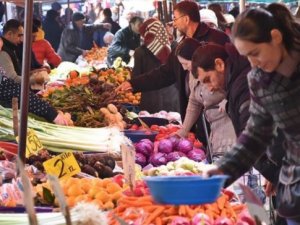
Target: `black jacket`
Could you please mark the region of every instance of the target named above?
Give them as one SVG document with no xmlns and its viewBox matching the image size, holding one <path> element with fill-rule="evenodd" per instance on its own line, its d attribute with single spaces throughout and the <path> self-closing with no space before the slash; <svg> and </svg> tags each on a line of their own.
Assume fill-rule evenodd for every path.
<svg viewBox="0 0 300 225">
<path fill-rule="evenodd" d="M 121 29 L 120 25 L 114 21 L 113 22 L 112 18 L 106 18 L 101 22 L 104 23 L 108 23 L 112 25 L 110 26 L 112 26 L 110 31 L 112 34 L 116 34 L 117 31 Z"/>
<path fill-rule="evenodd" d="M 227 44 L 225 47 L 229 57 L 226 61 L 225 78 L 225 88 L 227 95 L 228 104 L 227 105 L 227 111 L 232 121 L 237 136 L 239 136 L 246 126 L 249 116 L 250 95 L 247 77 L 248 73 L 251 69 L 248 59 L 240 55 L 232 44 Z M 275 139 L 273 144 L 267 151 L 269 155 L 265 154 L 257 161 L 254 167 L 268 180 L 275 184 L 277 183 L 283 156 L 286 155 L 282 145 L 283 143 L 283 135 L 278 129 L 278 135 Z"/>
<path fill-rule="evenodd" d="M 55 19 L 55 15 L 49 14 L 48 17 L 46 17 L 43 23 L 43 29 L 45 33 L 45 39 L 49 41 L 55 51 L 57 51 L 59 46 L 63 29 L 63 26 Z"/>
<path fill-rule="evenodd" d="M 159 90 L 144 92 L 142 92 L 141 101 L 139 106 L 141 110 L 145 110 L 151 113 L 155 113 L 163 110 L 168 111 L 172 111 L 176 112 L 179 111 L 179 100 L 178 98 L 179 94 L 177 89 L 175 85 L 172 85 Z M 148 48 L 143 45 L 135 50 L 134 57 L 134 62 L 135 62 L 132 73 L 132 78 L 138 77 L 144 73 L 150 71 L 155 68 L 161 65 L 161 63 Z"/>
<path fill-rule="evenodd" d="M 80 39 L 80 32 L 78 28 L 74 24 L 70 24 L 69 26 L 65 28 L 62 34 L 61 41 L 57 52 L 61 56 L 62 60 L 62 61 L 66 61 L 75 62 L 78 57 L 82 54 L 84 50 L 88 50 L 91 49 L 93 42 L 93 35 L 96 30 L 102 30 L 100 29 L 107 30 L 105 29 L 104 29 L 102 24 L 96 25 L 87 25 L 85 24 L 82 29 L 82 39 L 83 39 L 81 43 Z"/>
<path fill-rule="evenodd" d="M 176 83 L 177 87 L 179 91 L 180 105 L 180 113 L 183 119 L 184 118 L 188 101 L 188 96 L 186 96 L 185 85 L 185 79 L 186 73 L 179 62 L 177 57 L 175 54 L 175 49 L 173 49 L 168 59 L 167 63 L 159 67 L 136 78 L 131 80 L 130 82 L 135 92 L 157 90 L 161 88 L 166 87 L 172 84 Z M 220 31 L 210 28 L 204 23 L 199 23 L 198 27 L 193 36 L 196 40 L 203 42 L 213 42 L 218 44 L 223 45 L 229 41 L 229 37 L 224 33 Z"/>
<path fill-rule="evenodd" d="M 5 51 L 10 57 L 12 61 L 14 68 L 14 69 L 18 75 L 21 75 L 21 71 L 22 67 L 20 59 L 18 57 L 18 47 L 4 38 L 5 37 L 2 37 L 3 43 L 2 51 Z"/>
<path fill-rule="evenodd" d="M 130 59 L 129 52 L 130 50 L 134 50 L 138 47 L 140 46 L 140 35 L 136 34 L 131 30 L 130 26 L 127 27 L 120 30 L 116 33 L 112 43 L 108 49 L 108 65 L 112 65 L 114 61 L 117 57 L 121 57 L 124 62 L 128 63 Z"/>
</svg>

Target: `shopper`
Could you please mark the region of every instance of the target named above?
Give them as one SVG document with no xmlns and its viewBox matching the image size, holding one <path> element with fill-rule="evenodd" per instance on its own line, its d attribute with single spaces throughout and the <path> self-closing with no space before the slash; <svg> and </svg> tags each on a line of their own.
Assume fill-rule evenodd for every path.
<svg viewBox="0 0 300 225">
<path fill-rule="evenodd" d="M 30 112 L 44 118 L 48 121 L 63 125 L 72 125 L 73 123 L 68 113 L 65 114 L 61 112 L 59 112 L 51 106 L 46 102 L 37 97 L 33 92 L 29 92 L 29 112 Z M 19 99 L 19 103 L 20 105 L 21 93 L 21 84 L 17 83 L 9 77 L 11 77 L 6 73 L 1 64 L 0 67 L 0 105 L 6 107 L 11 107 L 12 103 L 12 98 L 15 97 Z M 0 37 L 0 54 L 2 49 L 3 43 L 2 39 Z"/>
<path fill-rule="evenodd" d="M 105 8 L 102 12 L 104 18 L 102 22 L 105 23 L 110 23 L 112 27 L 111 29 L 111 33 L 115 34 L 117 31 L 121 29 L 120 25 L 117 23 L 113 21 L 112 16 L 112 12 L 110 8 Z"/>
<path fill-rule="evenodd" d="M 50 43 L 46 40 L 44 38 L 45 33 L 42 29 L 42 25 L 41 21 L 37 19 L 33 19 L 33 22 L 34 28 L 32 29 L 37 31 L 32 34 L 34 35 L 34 39 L 32 45 L 32 49 L 37 60 L 39 64 L 44 65 L 50 66 L 52 68 L 57 67 L 61 62 L 61 58 L 55 51 L 52 47 Z"/>
<path fill-rule="evenodd" d="M 176 53 L 178 59 L 184 69 L 190 72 L 190 80 L 189 84 L 191 93 L 189 96 L 189 100 L 183 125 L 181 129 L 176 133 L 182 137 L 186 137 L 193 126 L 203 111 L 210 125 L 210 146 L 211 156 L 214 161 L 222 155 L 229 149 L 230 149 L 236 140 L 236 135 L 231 121 L 226 112 L 224 107 L 226 103 L 224 90 L 217 90 L 212 92 L 198 80 L 198 77 L 195 73 L 195 76 L 191 74 L 192 68 L 192 55 L 201 44 L 197 40 L 190 38 L 186 38 L 177 46 Z M 210 60 L 214 60 L 213 56 L 210 51 L 207 51 L 206 57 Z"/>
<path fill-rule="evenodd" d="M 23 32 L 24 32 L 22 24 L 17 20 L 13 19 L 12 19 L 8 21 L 7 21 L 3 29 L 3 34 L 2 38 L 3 42 L 3 47 L 1 52 L 0 53 L 0 59 L 2 68 L 6 71 L 10 78 L 19 83 L 21 82 L 21 62 L 18 57 L 18 45 L 22 42 L 23 36 Z"/>
<path fill-rule="evenodd" d="M 75 62 L 79 55 L 85 55 L 86 50 L 90 50 L 93 45 L 93 35 L 96 30 L 109 30 L 111 26 L 106 23 L 102 23 L 95 25 L 85 24 L 85 17 L 81 12 L 77 12 L 73 14 L 72 20 L 72 24 L 65 29 L 62 34 L 61 41 L 59 46 L 58 53 L 61 57 L 63 61 Z"/>
<path fill-rule="evenodd" d="M 237 144 L 212 168 L 206 173 L 210 175 L 217 174 L 229 174 L 234 180 L 248 170 L 265 151 L 270 144 L 274 135 L 274 130 L 277 126 L 283 131 L 285 142 L 285 155 L 282 163 L 277 190 L 277 209 L 279 214 L 287 218 L 288 224 L 300 224 L 300 165 L 299 149 L 300 143 L 300 119 L 299 115 L 300 97 L 300 28 L 290 13 L 286 10 L 285 6 L 277 4 L 271 4 L 265 9 L 250 9 L 241 14 L 237 19 L 233 27 L 232 33 L 233 41 L 240 54 L 245 55 L 251 63 L 252 69 L 248 76 L 251 96 L 250 113 L 250 117 L 246 127 L 238 139 Z"/>
<path fill-rule="evenodd" d="M 58 12 L 52 9 L 48 11 L 47 12 L 46 17 L 44 21 L 43 22 L 43 27 L 45 34 L 45 39 L 48 40 L 54 49 L 56 52 L 59 46 L 62 32 L 64 28 L 62 24 L 60 24 L 59 20 L 60 20 Z"/>
<path fill-rule="evenodd" d="M 170 43 L 168 37 L 166 30 L 163 25 L 160 21 L 156 19 L 150 18 L 143 23 L 140 28 L 140 33 L 144 40 L 144 44 L 136 49 L 134 53 L 134 65 L 132 73 L 132 78 L 134 78 L 157 67 L 166 62 L 171 51 Z M 177 112 L 179 111 L 179 95 L 178 90 L 174 84 L 170 86 L 159 90 L 146 92 L 142 92 L 140 105 L 139 106 L 141 110 L 145 110 L 151 113 L 155 113 L 163 110 Z"/>
<path fill-rule="evenodd" d="M 112 65 L 114 61 L 117 57 L 121 57 L 124 62 L 128 63 L 133 55 L 136 48 L 140 46 L 140 40 L 139 29 L 142 23 L 143 23 L 143 19 L 140 17 L 134 16 L 136 17 L 131 18 L 131 19 L 128 26 L 127 27 L 120 30 L 116 33 L 112 43 L 108 50 L 108 55 L 107 59 L 109 65 Z"/>
<path fill-rule="evenodd" d="M 188 101 L 188 97 L 186 93 L 186 71 L 184 71 L 175 54 L 175 50 L 172 50 L 167 62 L 159 67 L 155 68 L 151 71 L 144 74 L 133 79 L 128 82 L 124 82 L 117 90 L 129 90 L 131 89 L 135 92 L 141 92 L 156 90 L 170 85 L 176 83 L 177 88 L 179 89 L 180 99 L 180 113 L 183 119 L 184 117 Z M 206 24 L 200 22 L 200 18 L 198 5 L 194 2 L 186 1 L 182 1 L 175 5 L 174 10 L 174 17 L 173 24 L 175 28 L 181 32 L 187 37 L 194 38 L 199 41 L 207 41 L 214 42 L 223 45 L 230 40 L 224 32 L 209 28 Z"/>
</svg>

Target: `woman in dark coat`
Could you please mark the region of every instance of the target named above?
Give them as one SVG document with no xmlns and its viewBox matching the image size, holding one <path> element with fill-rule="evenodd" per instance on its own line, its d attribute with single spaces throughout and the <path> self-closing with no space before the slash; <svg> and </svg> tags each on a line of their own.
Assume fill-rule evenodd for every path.
<svg viewBox="0 0 300 225">
<path fill-rule="evenodd" d="M 139 75 L 149 71 L 157 67 L 166 62 L 169 55 L 171 51 L 170 45 L 167 33 L 164 27 L 161 22 L 155 19 L 151 18 L 143 23 L 140 29 L 140 33 L 144 40 L 144 44 L 140 47 L 135 50 L 134 57 L 134 66 L 132 76 L 135 77 Z M 179 112 L 179 104 L 178 91 L 174 84 L 168 87 L 153 91 L 143 92 L 142 94 L 140 107 L 142 110 L 146 110 L 151 113 L 154 113 L 162 110 Z"/>
</svg>

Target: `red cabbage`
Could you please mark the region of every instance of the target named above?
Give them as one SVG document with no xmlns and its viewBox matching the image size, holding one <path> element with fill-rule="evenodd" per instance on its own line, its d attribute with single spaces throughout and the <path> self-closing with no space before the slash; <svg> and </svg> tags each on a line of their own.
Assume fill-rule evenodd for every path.
<svg viewBox="0 0 300 225">
<path fill-rule="evenodd" d="M 138 142 L 135 146 L 136 150 L 137 153 L 141 153 L 146 157 L 148 158 L 153 152 L 153 144 L 148 144 L 150 143 L 143 141 Z"/>
<path fill-rule="evenodd" d="M 165 153 L 157 152 L 159 153 L 155 153 L 150 157 L 150 161 L 149 161 L 153 166 L 157 166 L 164 165 L 167 163 L 166 155 Z"/>
<path fill-rule="evenodd" d="M 182 152 L 174 151 L 176 152 L 172 152 L 168 154 L 166 158 L 168 162 L 172 161 L 176 161 L 182 157 L 183 157 L 187 156 Z"/>
<path fill-rule="evenodd" d="M 188 218 L 179 216 L 177 216 L 173 218 L 171 224 L 172 225 L 190 225 L 190 222 Z"/>
<path fill-rule="evenodd" d="M 178 144 L 177 149 L 177 151 L 180 151 L 186 154 L 190 151 L 193 150 L 193 143 L 190 141 L 186 139 L 181 139 Z"/>
<path fill-rule="evenodd" d="M 147 139 L 143 139 L 138 142 L 145 142 L 152 146 L 153 149 L 154 145 L 154 144 L 151 140 Z"/>
<path fill-rule="evenodd" d="M 160 141 L 158 147 L 158 151 L 164 153 L 169 153 L 173 151 L 173 146 L 172 142 L 168 139 L 164 139 Z"/>
<path fill-rule="evenodd" d="M 179 138 L 174 135 L 168 138 L 172 143 L 173 147 L 173 149 L 176 149 L 178 145 L 179 141 Z"/>
<path fill-rule="evenodd" d="M 226 217 L 219 217 L 214 223 L 214 225 L 233 225 L 233 224 L 232 220 Z"/>
<path fill-rule="evenodd" d="M 206 157 L 205 152 L 203 150 L 194 148 L 194 149 L 188 152 L 187 156 L 188 158 L 193 160 L 197 162 L 199 162 L 205 159 Z"/>
<path fill-rule="evenodd" d="M 147 165 L 147 161 L 145 156 L 144 155 L 140 153 L 136 153 L 135 160 L 136 163 L 143 167 L 145 167 Z"/>
</svg>

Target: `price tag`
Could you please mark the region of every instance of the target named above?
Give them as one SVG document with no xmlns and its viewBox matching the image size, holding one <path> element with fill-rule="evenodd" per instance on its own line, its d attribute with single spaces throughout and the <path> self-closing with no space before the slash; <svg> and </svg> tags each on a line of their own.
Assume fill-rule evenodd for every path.
<svg viewBox="0 0 300 225">
<path fill-rule="evenodd" d="M 65 196 L 61 187 L 59 183 L 59 181 L 57 177 L 52 175 L 48 175 L 48 179 L 50 182 L 55 195 L 58 200 L 60 207 L 61 210 L 64 216 L 65 216 L 66 222 L 67 225 L 71 225 L 72 224 L 71 221 L 69 209 L 65 199 Z"/>
<path fill-rule="evenodd" d="M 19 158 L 17 158 L 17 164 L 19 171 L 23 187 L 23 195 L 24 205 L 26 209 L 29 219 L 30 224 L 33 225 L 38 225 L 38 223 L 35 210 L 34 207 L 34 202 L 33 198 L 32 189 L 31 183 L 24 169 L 24 165 L 23 164 Z"/>
<path fill-rule="evenodd" d="M 129 185 L 131 189 L 133 189 L 135 185 L 135 149 L 132 144 L 129 141 L 121 146 L 122 152 L 122 159 L 124 174 L 125 180 Z"/>
<path fill-rule="evenodd" d="M 69 152 L 66 152 L 44 162 L 43 165 L 45 169 L 47 174 L 53 175 L 58 177 L 59 179 L 64 178 L 70 177 L 77 174 L 81 172 L 81 170 L 73 154 Z"/>
<path fill-rule="evenodd" d="M 37 155 L 39 151 L 43 149 L 43 145 L 42 144 L 35 133 L 35 131 L 31 129 L 29 129 L 27 133 L 26 146 L 26 155 L 27 159 L 30 155 Z M 16 141 L 19 142 L 19 137 L 16 137 Z"/>
</svg>

